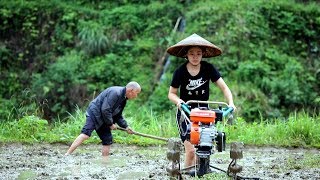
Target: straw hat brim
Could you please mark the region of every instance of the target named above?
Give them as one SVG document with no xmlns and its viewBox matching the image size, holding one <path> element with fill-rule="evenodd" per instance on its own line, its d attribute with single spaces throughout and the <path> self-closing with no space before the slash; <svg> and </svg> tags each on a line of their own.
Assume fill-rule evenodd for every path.
<svg viewBox="0 0 320 180">
<path fill-rule="evenodd" d="M 176 44 L 168 48 L 167 51 L 169 54 L 178 57 L 186 57 L 187 51 L 192 47 L 199 47 L 203 50 L 203 54 L 202 57 L 205 58 L 213 57 L 218 56 L 222 53 L 222 50 L 218 47 L 212 43 L 208 41 L 196 34 L 194 34 L 182 40 Z"/>
</svg>

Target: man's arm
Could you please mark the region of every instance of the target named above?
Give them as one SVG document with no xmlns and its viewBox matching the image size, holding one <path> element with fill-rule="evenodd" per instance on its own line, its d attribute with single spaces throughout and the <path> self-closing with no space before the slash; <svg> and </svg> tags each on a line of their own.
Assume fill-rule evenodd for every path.
<svg viewBox="0 0 320 180">
<path fill-rule="evenodd" d="M 119 126 L 123 128 L 127 128 L 128 126 L 126 121 L 123 117 L 121 113 L 119 116 L 118 114 L 116 118 L 115 116 L 116 122 Z"/>
<path fill-rule="evenodd" d="M 101 109 L 102 116 L 104 121 L 106 124 L 106 125 L 110 126 L 114 123 L 113 120 L 113 110 L 118 98 L 118 96 L 116 92 L 111 91 L 110 93 L 109 91 L 109 95 L 104 98 L 103 103 Z"/>
<path fill-rule="evenodd" d="M 111 126 L 113 124 L 112 113 L 112 108 L 111 103 L 110 105 L 108 101 L 106 97 L 101 108 L 101 112 L 103 119 L 104 123 L 108 126 Z"/>
</svg>

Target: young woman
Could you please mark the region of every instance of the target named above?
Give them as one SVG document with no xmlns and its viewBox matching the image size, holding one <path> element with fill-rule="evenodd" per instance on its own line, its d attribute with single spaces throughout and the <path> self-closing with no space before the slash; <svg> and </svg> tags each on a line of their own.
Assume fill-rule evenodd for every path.
<svg viewBox="0 0 320 180">
<path fill-rule="evenodd" d="M 186 121 L 181 121 L 181 111 L 180 113 L 181 104 L 190 100 L 194 100 L 209 101 L 209 89 L 210 81 L 216 84 L 223 93 L 229 106 L 235 108 L 231 91 L 222 78 L 219 72 L 212 64 L 202 60 L 202 58 L 207 58 L 217 56 L 221 54 L 221 50 L 218 47 L 196 34 L 193 34 L 167 49 L 168 53 L 174 56 L 185 58 L 188 60 L 175 70 L 169 90 L 168 97 L 178 107 L 177 118 L 177 122 L 180 132 L 180 136 L 185 148 L 185 167 L 187 167 L 195 165 L 195 148 L 186 138 L 185 132 L 187 131 L 187 126 Z M 191 104 L 192 108 L 196 106 Z"/>
</svg>

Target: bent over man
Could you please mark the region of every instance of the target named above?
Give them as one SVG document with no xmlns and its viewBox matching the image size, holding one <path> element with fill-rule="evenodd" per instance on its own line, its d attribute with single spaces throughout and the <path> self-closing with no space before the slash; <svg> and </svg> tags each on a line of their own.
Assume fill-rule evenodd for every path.
<svg viewBox="0 0 320 180">
<path fill-rule="evenodd" d="M 74 141 L 68 150 L 66 154 L 67 155 L 71 154 L 75 149 L 91 136 L 94 129 L 97 133 L 102 142 L 102 156 L 108 156 L 110 151 L 110 147 L 113 142 L 113 139 L 111 131 L 116 129 L 115 123 L 119 125 L 120 127 L 125 128 L 128 133 L 131 134 L 134 132 L 128 127 L 126 120 L 122 117 L 122 112 L 126 105 L 127 100 L 135 99 L 141 91 L 140 85 L 136 82 L 129 82 L 125 87 L 117 86 L 113 86 L 106 89 L 97 96 L 94 100 L 90 102 L 86 112 L 86 123 L 82 129 L 81 133 Z"/>
</svg>

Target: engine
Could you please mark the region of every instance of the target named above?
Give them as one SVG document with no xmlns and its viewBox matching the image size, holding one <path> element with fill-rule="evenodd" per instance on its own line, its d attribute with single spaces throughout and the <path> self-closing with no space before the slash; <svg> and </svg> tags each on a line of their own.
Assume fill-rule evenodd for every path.
<svg viewBox="0 0 320 180">
<path fill-rule="evenodd" d="M 193 108 L 195 109 L 192 109 L 190 115 L 190 119 L 191 123 L 189 124 L 188 131 L 188 135 L 187 137 L 190 142 L 197 148 L 197 154 L 200 156 L 206 156 L 210 155 L 215 148 L 214 148 L 216 145 L 216 149 L 220 152 L 224 151 L 225 149 L 225 139 L 226 141 L 225 133 L 223 132 L 218 131 L 215 125 L 216 125 L 217 113 L 219 118 L 220 114 L 220 112 L 206 109 Z"/>
</svg>

